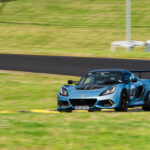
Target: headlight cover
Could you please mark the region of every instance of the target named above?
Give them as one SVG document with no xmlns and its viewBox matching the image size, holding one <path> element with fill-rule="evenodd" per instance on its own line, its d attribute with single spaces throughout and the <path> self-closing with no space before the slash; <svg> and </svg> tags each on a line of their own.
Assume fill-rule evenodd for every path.
<svg viewBox="0 0 150 150">
<path fill-rule="evenodd" d="M 116 88 L 116 86 L 112 86 L 114 87 L 111 87 L 106 90 L 101 94 L 99 95 L 102 96 L 108 95 L 113 93 L 114 93 L 114 92 Z"/>
<path fill-rule="evenodd" d="M 60 89 L 60 94 L 63 96 L 68 96 L 68 93 L 67 89 L 63 88 Z"/>
</svg>

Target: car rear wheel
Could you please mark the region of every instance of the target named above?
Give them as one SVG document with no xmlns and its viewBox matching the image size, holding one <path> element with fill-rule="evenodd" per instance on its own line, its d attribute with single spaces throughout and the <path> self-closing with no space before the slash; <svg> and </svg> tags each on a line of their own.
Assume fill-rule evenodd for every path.
<svg viewBox="0 0 150 150">
<path fill-rule="evenodd" d="M 117 108 L 115 108 L 115 112 L 116 111 L 124 112 L 128 110 L 128 103 L 129 99 L 128 101 L 128 96 L 126 91 L 124 91 L 121 93 L 120 100 L 120 106 Z"/>
<path fill-rule="evenodd" d="M 144 101 L 144 105 L 142 107 L 143 110 L 146 111 L 150 111 L 150 92 L 148 92 L 146 96 Z"/>
</svg>

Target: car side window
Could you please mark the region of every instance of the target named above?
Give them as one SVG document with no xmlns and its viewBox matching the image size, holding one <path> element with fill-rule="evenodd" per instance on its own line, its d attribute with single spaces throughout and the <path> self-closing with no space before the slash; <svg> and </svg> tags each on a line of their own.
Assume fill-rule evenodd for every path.
<svg viewBox="0 0 150 150">
<path fill-rule="evenodd" d="M 124 77 L 124 81 L 129 82 L 130 81 L 132 77 L 131 74 L 125 74 Z"/>
<path fill-rule="evenodd" d="M 137 79 L 137 76 L 133 74 L 125 74 L 124 77 L 124 81 L 129 82 L 131 82 L 132 79 Z"/>
<path fill-rule="evenodd" d="M 132 78 L 137 79 L 139 78 L 134 74 L 132 74 Z"/>
</svg>

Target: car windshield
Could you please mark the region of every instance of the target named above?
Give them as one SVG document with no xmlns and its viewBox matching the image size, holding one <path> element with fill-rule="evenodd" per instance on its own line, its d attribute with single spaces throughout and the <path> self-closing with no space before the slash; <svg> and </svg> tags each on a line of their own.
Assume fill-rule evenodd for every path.
<svg viewBox="0 0 150 150">
<path fill-rule="evenodd" d="M 122 78 L 123 78 L 121 73 L 119 72 L 96 72 L 94 73 L 89 73 L 81 78 L 80 83 L 79 81 L 79 85 L 94 84 L 109 84 L 116 83 L 120 83 L 122 82 Z"/>
</svg>

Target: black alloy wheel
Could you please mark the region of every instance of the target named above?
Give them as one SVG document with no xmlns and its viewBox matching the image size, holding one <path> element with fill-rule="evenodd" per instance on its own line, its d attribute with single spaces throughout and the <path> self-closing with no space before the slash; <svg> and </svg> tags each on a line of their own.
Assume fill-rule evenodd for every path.
<svg viewBox="0 0 150 150">
<path fill-rule="evenodd" d="M 150 92 L 147 92 L 147 94 L 144 101 L 144 105 L 142 107 L 143 110 L 146 111 L 150 111 Z"/>
<path fill-rule="evenodd" d="M 126 112 L 128 109 L 128 100 L 129 102 L 128 96 L 126 91 L 124 91 L 121 93 L 120 100 L 120 106 L 117 108 L 115 108 L 115 111 Z"/>
</svg>

